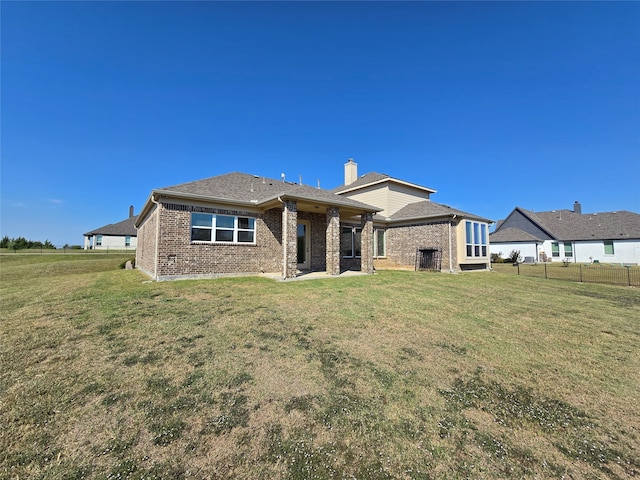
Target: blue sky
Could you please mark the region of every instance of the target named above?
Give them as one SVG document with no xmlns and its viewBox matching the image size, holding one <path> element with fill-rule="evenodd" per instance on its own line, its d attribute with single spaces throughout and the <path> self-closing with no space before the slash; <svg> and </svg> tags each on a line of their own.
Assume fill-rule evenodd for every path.
<svg viewBox="0 0 640 480">
<path fill-rule="evenodd" d="M 84 232 L 125 219 L 132 204 L 137 214 L 153 189 L 236 171 L 296 181 L 331 189 L 343 183 L 343 163 L 351 157 L 359 164 L 359 174 L 374 171 L 439 190 L 431 200 L 496 220 L 503 218 L 516 206 L 539 211 L 571 207 L 579 199 L 585 212 L 640 209 L 640 2 L 58 2 L 5 2 L 1 3 L 1 188 L 0 235 L 81 245 Z"/>
</svg>

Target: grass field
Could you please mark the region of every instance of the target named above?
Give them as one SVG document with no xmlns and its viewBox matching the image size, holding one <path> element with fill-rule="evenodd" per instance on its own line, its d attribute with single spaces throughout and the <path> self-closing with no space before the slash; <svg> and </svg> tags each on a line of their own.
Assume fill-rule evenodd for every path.
<svg viewBox="0 0 640 480">
<path fill-rule="evenodd" d="M 151 282 L 138 271 L 117 268 L 129 256 L 1 255 L 0 260 L 0 479 L 110 479 L 199 478 L 276 479 L 633 478 L 640 474 L 640 291 L 634 288 L 562 282 L 490 272 L 476 272 L 456 275 L 383 271 L 371 276 L 280 283 L 260 278 L 236 278 L 201 281 Z"/>
</svg>

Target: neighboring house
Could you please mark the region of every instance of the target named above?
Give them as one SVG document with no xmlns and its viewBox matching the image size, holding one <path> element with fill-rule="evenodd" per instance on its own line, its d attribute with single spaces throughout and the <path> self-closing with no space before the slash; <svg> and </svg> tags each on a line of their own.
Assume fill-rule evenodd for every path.
<svg viewBox="0 0 640 480">
<path fill-rule="evenodd" d="M 525 262 L 559 261 L 634 264 L 640 263 L 640 214 L 624 211 L 583 214 L 580 203 L 576 201 L 573 210 L 559 210 L 540 212 L 533 212 L 517 207 L 502 221 L 498 223 L 495 231 L 490 234 L 491 242 L 491 253 L 506 257 L 514 250 L 519 250 Z"/>
<path fill-rule="evenodd" d="M 357 165 L 350 159 L 345 165 L 345 185 L 332 191 L 236 172 L 152 191 L 137 220 L 138 240 L 136 266 L 156 280 L 241 274 L 278 273 L 284 278 L 293 278 L 301 271 L 324 271 L 331 276 L 346 270 L 356 270 L 373 274 L 374 267 L 415 268 L 419 266 L 439 270 L 456 271 L 489 267 L 488 220 L 429 201 L 431 189 L 378 174 L 357 177 Z"/>
<path fill-rule="evenodd" d="M 103 249 L 110 249 L 135 250 L 137 245 L 137 231 L 135 227 L 135 223 L 138 217 L 133 214 L 135 208 L 130 205 L 129 212 L 129 216 L 127 219 L 117 223 L 107 225 L 84 234 L 84 250 L 94 249 L 98 250 Z"/>
</svg>

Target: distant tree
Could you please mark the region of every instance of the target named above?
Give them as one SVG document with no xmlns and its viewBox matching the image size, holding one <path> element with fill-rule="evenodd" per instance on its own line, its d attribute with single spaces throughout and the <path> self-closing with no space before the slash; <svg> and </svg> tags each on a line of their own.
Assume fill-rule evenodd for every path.
<svg viewBox="0 0 640 480">
<path fill-rule="evenodd" d="M 0 248 L 7 248 L 15 250 L 28 249 L 44 248 L 51 249 L 55 249 L 55 247 L 49 240 L 45 240 L 45 242 L 28 240 L 24 237 L 10 238 L 5 235 L 0 241 Z"/>
<path fill-rule="evenodd" d="M 522 262 L 522 258 L 520 254 L 520 252 L 521 251 L 513 249 L 515 250 L 512 250 L 507 258 L 512 263 L 520 263 Z"/>
</svg>

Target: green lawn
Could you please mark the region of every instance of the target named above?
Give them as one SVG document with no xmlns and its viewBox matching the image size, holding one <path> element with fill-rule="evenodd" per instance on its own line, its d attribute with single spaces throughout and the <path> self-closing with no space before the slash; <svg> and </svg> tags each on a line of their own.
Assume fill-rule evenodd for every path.
<svg viewBox="0 0 640 480">
<path fill-rule="evenodd" d="M 233 278 L 201 281 L 151 282 L 141 272 L 117 268 L 129 255 L 49 255 L 0 255 L 0 479 L 106 479 L 201 478 L 268 479 L 631 478 L 640 474 L 640 291 L 634 288 L 555 281 L 493 272 L 472 272 L 458 275 L 384 271 L 371 276 L 280 283 L 263 278 Z"/>
</svg>

